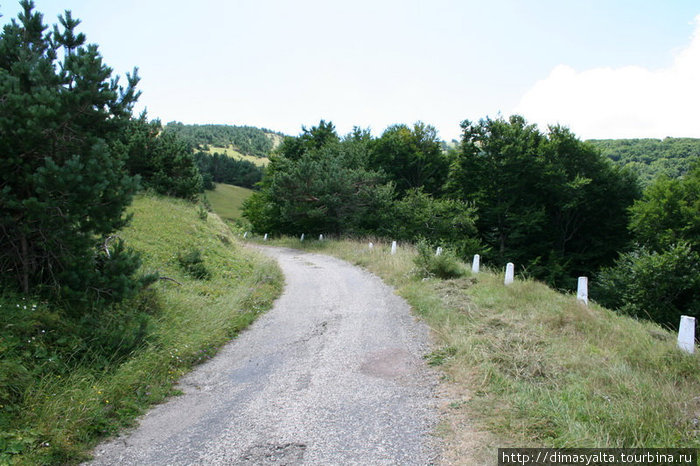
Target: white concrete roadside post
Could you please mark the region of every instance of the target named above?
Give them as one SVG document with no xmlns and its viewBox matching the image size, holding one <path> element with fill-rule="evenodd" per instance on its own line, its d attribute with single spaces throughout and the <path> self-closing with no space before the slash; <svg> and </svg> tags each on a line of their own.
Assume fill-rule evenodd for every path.
<svg viewBox="0 0 700 466">
<path fill-rule="evenodd" d="M 440 256 L 442 254 L 443 250 L 443 248 L 441 247 L 437 247 L 435 256 Z"/>
<path fill-rule="evenodd" d="M 267 241 L 268 239 L 268 235 L 266 232 L 264 235 L 264 241 Z"/>
<path fill-rule="evenodd" d="M 371 242 L 370 241 L 368 246 L 370 251 L 372 251 L 374 248 L 374 244 Z"/>
<path fill-rule="evenodd" d="M 302 233 L 300 239 L 301 243 L 302 242 L 304 241 L 305 235 L 306 234 Z"/>
<path fill-rule="evenodd" d="M 246 232 L 248 231 L 244 232 L 243 239 L 246 239 L 247 237 L 248 232 Z"/>
<path fill-rule="evenodd" d="M 475 254 L 473 258 L 472 267 L 472 272 L 475 273 L 479 273 L 480 265 L 480 256 L 479 254 Z"/>
<path fill-rule="evenodd" d="M 397 242 L 395 241 L 392 242 L 391 253 L 392 255 L 396 254 L 397 250 Z"/>
<path fill-rule="evenodd" d="M 320 234 L 319 237 L 319 241 L 323 241 L 323 234 Z"/>
<path fill-rule="evenodd" d="M 504 284 L 507 285 L 512 284 L 514 280 L 514 264 L 512 263 L 507 263 L 506 268 Z"/>
<path fill-rule="evenodd" d="M 696 319 L 693 317 L 682 315 L 681 318 L 678 337 L 678 347 L 684 351 L 691 354 L 694 353 L 695 343 L 695 324 Z"/>
<path fill-rule="evenodd" d="M 587 307 L 588 303 L 588 278 L 584 276 L 578 277 L 577 296 L 577 300 L 583 302 Z"/>
</svg>

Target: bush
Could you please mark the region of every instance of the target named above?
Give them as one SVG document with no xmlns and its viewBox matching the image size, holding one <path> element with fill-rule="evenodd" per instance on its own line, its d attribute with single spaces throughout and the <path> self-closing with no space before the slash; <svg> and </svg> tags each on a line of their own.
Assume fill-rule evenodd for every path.
<svg viewBox="0 0 700 466">
<path fill-rule="evenodd" d="M 210 271 L 205 267 L 203 257 L 202 259 L 201 251 L 197 249 L 191 249 L 190 251 L 184 254 L 180 253 L 178 255 L 178 262 L 181 268 L 189 275 L 194 278 L 202 280 L 208 280 L 211 276 Z"/>
<path fill-rule="evenodd" d="M 420 240 L 416 246 L 418 254 L 414 259 L 414 262 L 417 267 L 416 273 L 421 277 L 437 277 L 442 279 L 457 278 L 465 275 L 467 270 L 458 262 L 457 258 L 453 252 L 449 250 L 443 250 L 440 255 L 436 255 L 432 246 L 424 240 Z"/>
<path fill-rule="evenodd" d="M 599 289 L 595 298 L 604 305 L 634 316 L 645 318 L 674 328 L 678 326 L 681 315 L 700 317 L 700 256 L 686 242 L 668 247 L 661 252 L 650 251 L 643 247 L 629 253 L 622 254 L 613 267 L 605 269 L 598 275 Z"/>
</svg>

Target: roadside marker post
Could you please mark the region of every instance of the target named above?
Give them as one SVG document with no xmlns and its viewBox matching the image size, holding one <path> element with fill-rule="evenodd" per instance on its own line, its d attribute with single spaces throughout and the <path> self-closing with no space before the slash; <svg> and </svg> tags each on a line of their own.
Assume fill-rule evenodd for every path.
<svg viewBox="0 0 700 466">
<path fill-rule="evenodd" d="M 480 256 L 479 254 L 475 254 L 473 258 L 472 267 L 472 272 L 475 273 L 479 273 L 480 265 Z"/>
<path fill-rule="evenodd" d="M 584 276 L 578 277 L 577 296 L 577 300 L 583 302 L 587 307 L 588 303 L 588 278 Z"/>
<path fill-rule="evenodd" d="M 682 315 L 679 328 L 678 341 L 678 347 L 682 350 L 690 354 L 694 354 L 695 344 L 695 328 L 696 320 L 694 317 Z"/>
<path fill-rule="evenodd" d="M 506 268 L 504 284 L 507 285 L 512 284 L 514 280 L 514 264 L 512 263 L 507 263 Z"/>
</svg>

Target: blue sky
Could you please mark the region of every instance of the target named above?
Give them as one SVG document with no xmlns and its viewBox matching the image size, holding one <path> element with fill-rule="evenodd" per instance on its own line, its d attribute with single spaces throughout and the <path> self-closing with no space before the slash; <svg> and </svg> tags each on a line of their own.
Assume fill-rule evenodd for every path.
<svg viewBox="0 0 700 466">
<path fill-rule="evenodd" d="M 594 0 L 370 1 L 336 2 L 328 0 L 268 1 L 63 0 L 34 0 L 46 23 L 55 24 L 57 15 L 67 8 L 83 21 L 79 29 L 100 46 L 105 62 L 121 75 L 136 66 L 140 68 L 142 97 L 138 108 L 147 108 L 149 117 L 193 123 L 219 123 L 260 126 L 292 134 L 323 119 L 333 121 L 341 134 L 350 131 L 354 125 L 370 128 L 377 136 L 390 124 L 420 121 L 435 125 L 443 139 L 459 138 L 459 122 L 516 113 L 541 126 L 562 122 L 583 138 L 700 136 L 700 34 L 700 2 L 687 0 L 651 1 Z M 1 22 L 17 16 L 18 2 L 0 2 Z"/>
</svg>

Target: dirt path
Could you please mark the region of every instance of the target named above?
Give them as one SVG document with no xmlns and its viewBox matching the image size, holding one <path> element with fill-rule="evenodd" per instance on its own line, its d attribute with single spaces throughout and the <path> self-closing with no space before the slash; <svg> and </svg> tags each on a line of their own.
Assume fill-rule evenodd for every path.
<svg viewBox="0 0 700 466">
<path fill-rule="evenodd" d="M 429 351 L 427 327 L 413 318 L 406 303 L 374 276 L 335 258 L 285 249 L 265 248 L 265 252 L 278 260 L 285 274 L 286 290 L 271 310 L 212 359 L 184 378 L 180 385 L 185 394 L 157 407 L 142 418 L 139 428 L 95 449 L 95 464 L 212 464 L 430 465 L 437 457 L 437 441 L 431 434 L 437 421 L 436 375 L 425 366 L 422 356 Z"/>
</svg>

